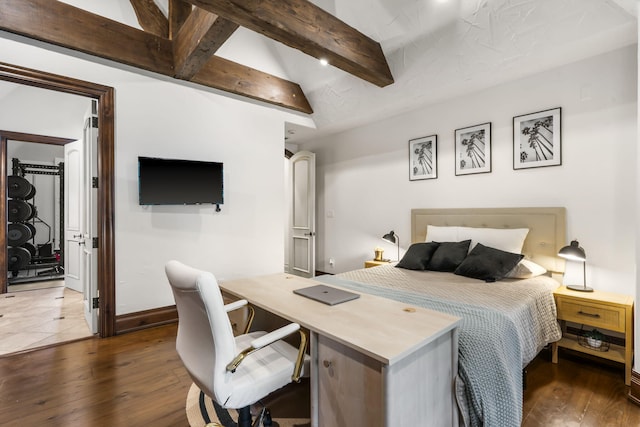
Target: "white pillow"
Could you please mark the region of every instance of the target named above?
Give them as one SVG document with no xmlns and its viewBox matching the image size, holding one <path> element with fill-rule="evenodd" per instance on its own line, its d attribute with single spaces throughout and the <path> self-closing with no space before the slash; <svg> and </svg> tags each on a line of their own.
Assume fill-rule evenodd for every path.
<svg viewBox="0 0 640 427">
<path fill-rule="evenodd" d="M 526 259 L 522 259 L 505 277 L 507 278 L 524 279 L 535 277 L 545 274 L 547 271 L 544 267 L 532 261 Z"/>
<path fill-rule="evenodd" d="M 428 225 L 427 227 L 426 242 L 458 242 L 458 227 L 454 226 L 438 226 Z"/>
<path fill-rule="evenodd" d="M 486 246 L 512 253 L 520 254 L 529 229 L 525 228 L 513 229 L 478 228 L 470 227 L 448 226 L 437 226 L 427 225 L 427 232 L 426 241 L 445 242 L 457 242 L 471 239 L 469 250 L 470 252 L 477 243 L 481 243 Z"/>
</svg>

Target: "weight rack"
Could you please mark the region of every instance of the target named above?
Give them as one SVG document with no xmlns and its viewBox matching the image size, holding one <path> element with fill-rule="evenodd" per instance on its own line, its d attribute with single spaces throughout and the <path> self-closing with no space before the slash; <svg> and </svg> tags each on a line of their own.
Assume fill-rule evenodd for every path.
<svg viewBox="0 0 640 427">
<path fill-rule="evenodd" d="M 59 238 L 59 260 L 53 254 L 54 250 L 52 241 L 49 233 L 49 240 L 45 245 L 51 244 L 51 253 L 41 256 L 33 256 L 29 261 L 27 266 L 16 271 L 10 271 L 14 275 L 14 279 L 9 279 L 9 284 L 28 281 L 43 280 L 41 277 L 50 271 L 57 275 L 61 274 L 64 269 L 64 200 L 65 196 L 64 189 L 64 162 L 61 162 L 56 165 L 46 165 L 21 162 L 18 158 L 12 159 L 12 172 L 14 176 L 24 178 L 27 174 L 36 175 L 46 175 L 59 176 L 60 205 Z M 37 277 L 16 278 L 18 271 L 25 270 L 39 270 L 37 269 L 50 268 L 52 269 L 37 273 Z M 51 233 L 51 227 L 39 218 L 36 211 L 30 220 L 32 225 L 36 222 L 44 224 Z M 35 243 L 35 231 L 32 232 L 32 239 Z M 38 248 L 38 253 L 42 249 L 43 245 Z M 35 230 L 35 226 L 30 229 Z"/>
</svg>

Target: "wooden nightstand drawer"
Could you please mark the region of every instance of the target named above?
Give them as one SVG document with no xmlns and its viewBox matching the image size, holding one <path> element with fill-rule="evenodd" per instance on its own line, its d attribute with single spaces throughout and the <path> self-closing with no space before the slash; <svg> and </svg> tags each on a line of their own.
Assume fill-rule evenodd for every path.
<svg viewBox="0 0 640 427">
<path fill-rule="evenodd" d="M 625 332 L 625 308 L 607 307 L 600 305 L 594 305 L 576 302 L 562 298 L 558 298 L 557 303 L 558 319 L 582 324 L 586 323 L 593 326 L 620 332 Z"/>
<path fill-rule="evenodd" d="M 625 385 L 631 385 L 631 371 L 633 363 L 633 320 L 634 302 L 631 296 L 596 290 L 592 292 L 582 292 L 568 289 L 564 285 L 554 291 L 558 318 L 563 334 L 560 340 L 552 344 L 552 363 L 558 363 L 558 348 L 560 347 L 625 364 Z M 620 332 L 624 334 L 624 344 L 610 344 L 606 352 L 584 346 L 579 341 L 578 337 L 567 329 L 567 322 L 577 323 L 586 326 L 585 330 L 598 329 L 606 335 L 608 331 Z"/>
</svg>

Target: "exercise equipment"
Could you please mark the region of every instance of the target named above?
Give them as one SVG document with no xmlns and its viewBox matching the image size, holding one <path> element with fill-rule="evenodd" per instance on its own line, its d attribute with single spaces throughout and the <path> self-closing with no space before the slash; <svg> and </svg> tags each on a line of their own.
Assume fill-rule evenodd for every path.
<svg viewBox="0 0 640 427">
<path fill-rule="evenodd" d="M 28 250 L 30 254 L 32 259 L 37 256 L 37 249 L 34 244 L 33 244 L 29 242 L 25 242 L 20 246 Z"/>
<path fill-rule="evenodd" d="M 30 198 L 26 196 L 31 195 L 32 198 L 35 194 L 34 187 L 28 180 L 21 176 L 17 175 L 12 175 L 7 177 L 7 187 L 8 197 L 12 198 L 23 199 Z"/>
<path fill-rule="evenodd" d="M 12 276 L 8 280 L 8 284 L 13 284 L 29 281 L 46 280 L 52 276 L 60 276 L 64 274 L 64 261 L 62 249 L 56 249 L 54 254 L 55 235 L 52 243 L 52 227 L 39 217 L 36 202 L 36 188 L 24 175 L 48 175 L 59 176 L 60 206 L 59 211 L 60 215 L 59 241 L 64 242 L 64 162 L 53 165 L 34 164 L 21 162 L 18 158 L 13 158 L 12 175 L 7 177 L 7 220 L 7 267 Z M 35 237 L 38 229 L 42 230 L 41 225 L 47 228 L 49 234 L 40 235 L 38 244 Z M 27 270 L 26 276 L 19 272 Z M 34 270 L 33 275 L 29 274 L 28 270 Z"/>
<path fill-rule="evenodd" d="M 20 199 L 10 199 L 8 202 L 8 220 L 11 222 L 24 222 L 29 220 L 33 218 L 35 214 L 34 210 L 34 206 L 32 204 Z"/>
<path fill-rule="evenodd" d="M 29 200 L 34 198 L 36 194 L 36 190 L 35 186 L 32 185 L 31 187 L 31 191 L 22 199 L 27 200 Z"/>
<path fill-rule="evenodd" d="M 8 270 L 13 273 L 23 269 L 27 268 L 31 260 L 31 255 L 27 249 L 23 247 L 9 247 L 8 250 Z"/>
<path fill-rule="evenodd" d="M 7 240 L 9 246 L 20 246 L 24 244 L 29 240 L 33 238 L 33 233 L 31 229 L 26 224 L 20 223 L 9 223 L 7 231 Z"/>
<path fill-rule="evenodd" d="M 31 230 L 32 236 L 35 236 L 36 232 L 36 228 L 34 224 L 30 222 L 27 222 L 23 224 L 28 227 Z"/>
</svg>

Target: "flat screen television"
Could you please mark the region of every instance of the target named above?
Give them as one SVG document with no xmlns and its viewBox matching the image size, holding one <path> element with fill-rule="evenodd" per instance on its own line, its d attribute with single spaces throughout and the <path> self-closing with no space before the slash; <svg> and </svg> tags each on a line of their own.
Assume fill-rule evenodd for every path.
<svg viewBox="0 0 640 427">
<path fill-rule="evenodd" d="M 223 163 L 203 161 L 171 159 L 146 157 L 138 157 L 139 205 L 217 204 L 223 204 Z"/>
</svg>

